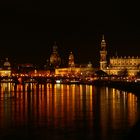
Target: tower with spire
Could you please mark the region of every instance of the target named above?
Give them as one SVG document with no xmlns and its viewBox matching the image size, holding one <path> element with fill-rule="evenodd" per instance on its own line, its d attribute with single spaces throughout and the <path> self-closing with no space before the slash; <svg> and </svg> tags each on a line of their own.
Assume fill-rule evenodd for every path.
<svg viewBox="0 0 140 140">
<path fill-rule="evenodd" d="M 107 57 L 106 43 L 104 38 L 104 34 L 102 37 L 101 45 L 100 56 L 100 70 L 103 70 L 107 68 L 107 62 L 106 55 Z"/>
<path fill-rule="evenodd" d="M 75 65 L 74 60 L 74 56 L 72 52 L 71 51 L 69 55 L 69 59 L 68 66 L 70 67 L 74 67 Z"/>
</svg>

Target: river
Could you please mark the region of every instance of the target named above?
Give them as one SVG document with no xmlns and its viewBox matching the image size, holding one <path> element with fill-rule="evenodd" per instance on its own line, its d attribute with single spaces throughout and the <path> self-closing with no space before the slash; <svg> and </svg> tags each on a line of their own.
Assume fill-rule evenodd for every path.
<svg viewBox="0 0 140 140">
<path fill-rule="evenodd" d="M 17 87 L 11 83 L 1 83 L 0 86 L 0 139 L 36 139 L 67 140 L 78 140 L 82 139 L 89 140 L 93 139 L 98 140 L 116 140 L 127 139 L 129 135 L 140 118 L 140 100 L 135 94 L 119 90 L 113 88 L 93 86 L 94 85 L 80 85 L 50 84 L 40 85 L 33 84 L 17 85 Z"/>
</svg>

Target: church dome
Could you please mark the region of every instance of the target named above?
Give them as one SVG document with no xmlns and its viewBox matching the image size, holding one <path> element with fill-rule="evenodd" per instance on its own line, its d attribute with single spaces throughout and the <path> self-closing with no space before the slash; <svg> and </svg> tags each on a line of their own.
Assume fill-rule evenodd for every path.
<svg viewBox="0 0 140 140">
<path fill-rule="evenodd" d="M 50 63 L 52 63 L 52 64 L 56 62 L 60 61 L 60 58 L 58 54 L 55 53 L 51 55 L 50 58 Z"/>
<path fill-rule="evenodd" d="M 92 68 L 92 63 L 90 61 L 87 65 L 88 68 Z"/>
<path fill-rule="evenodd" d="M 61 62 L 61 59 L 58 53 L 56 43 L 53 47 L 53 51 L 50 57 L 50 64 L 55 66 L 59 66 Z"/>
<path fill-rule="evenodd" d="M 11 65 L 9 61 L 8 62 L 8 58 L 6 58 L 6 60 L 3 65 L 5 67 L 10 67 Z"/>
</svg>

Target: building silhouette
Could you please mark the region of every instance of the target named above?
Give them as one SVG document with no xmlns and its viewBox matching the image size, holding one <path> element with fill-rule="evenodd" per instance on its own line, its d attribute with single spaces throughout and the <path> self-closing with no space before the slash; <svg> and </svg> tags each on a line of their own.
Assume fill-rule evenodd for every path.
<svg viewBox="0 0 140 140">
<path fill-rule="evenodd" d="M 50 67 L 54 68 L 54 69 L 59 67 L 61 63 L 61 59 L 57 50 L 58 48 L 56 44 L 56 41 L 53 46 L 53 51 L 50 57 Z"/>
</svg>

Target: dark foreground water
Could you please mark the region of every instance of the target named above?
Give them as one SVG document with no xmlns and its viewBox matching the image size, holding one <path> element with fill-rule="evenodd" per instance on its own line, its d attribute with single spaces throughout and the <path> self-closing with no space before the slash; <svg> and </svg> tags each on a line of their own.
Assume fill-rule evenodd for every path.
<svg viewBox="0 0 140 140">
<path fill-rule="evenodd" d="M 139 129 L 138 121 L 140 117 L 140 101 L 138 97 L 133 94 L 111 88 L 103 87 L 95 87 L 91 85 L 66 85 L 56 84 L 54 85 L 50 84 L 42 85 L 30 84 L 30 90 L 28 90 L 29 85 L 27 83 L 24 88 L 21 84 L 16 88 L 13 84 L 5 83 L 1 83 L 0 90 L 0 139 L 13 139 L 11 140 L 24 139 L 55 140 L 79 140 L 83 139 L 88 140 L 120 140 L 124 139 L 133 138 L 134 140 L 135 131 Z"/>
</svg>

